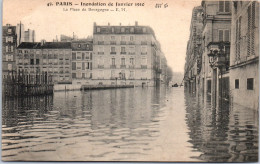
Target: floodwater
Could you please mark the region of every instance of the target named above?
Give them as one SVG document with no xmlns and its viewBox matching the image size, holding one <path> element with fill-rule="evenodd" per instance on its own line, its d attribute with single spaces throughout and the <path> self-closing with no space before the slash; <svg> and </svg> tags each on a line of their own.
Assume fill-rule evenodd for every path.
<svg viewBox="0 0 260 164">
<path fill-rule="evenodd" d="M 53 96 L 23 98 L 15 99 L 3 99 L 2 120 L 2 160 L 7 161 L 107 161 L 111 160 L 118 161 L 186 161 L 215 162 L 235 162 L 258 161 L 258 112 L 250 109 L 246 109 L 235 105 L 225 105 L 220 109 L 212 109 L 209 102 L 201 100 L 185 92 L 183 88 L 162 88 L 133 88 L 89 91 L 55 92 Z"/>
</svg>

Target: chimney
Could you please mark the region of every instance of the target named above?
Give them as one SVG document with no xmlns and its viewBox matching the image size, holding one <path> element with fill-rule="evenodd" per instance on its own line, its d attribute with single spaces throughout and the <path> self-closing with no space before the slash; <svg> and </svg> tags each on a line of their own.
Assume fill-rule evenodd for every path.
<svg viewBox="0 0 260 164">
<path fill-rule="evenodd" d="M 94 23 L 94 27 L 97 25 L 95 21 Z"/>
<path fill-rule="evenodd" d="M 110 23 L 108 23 L 108 26 L 110 26 Z"/>
<path fill-rule="evenodd" d="M 138 26 L 138 21 L 135 21 L 135 26 Z"/>
<path fill-rule="evenodd" d="M 121 22 L 119 25 L 121 26 Z"/>
<path fill-rule="evenodd" d="M 44 45 L 46 41 L 43 39 L 41 41 L 41 46 L 43 46 Z"/>
</svg>

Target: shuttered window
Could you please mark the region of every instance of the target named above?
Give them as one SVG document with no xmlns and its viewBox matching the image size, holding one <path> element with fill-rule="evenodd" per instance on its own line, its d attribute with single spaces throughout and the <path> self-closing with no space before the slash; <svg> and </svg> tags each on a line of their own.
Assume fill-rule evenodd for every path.
<svg viewBox="0 0 260 164">
<path fill-rule="evenodd" d="M 224 37 L 224 41 L 229 41 L 229 30 L 225 30 Z"/>
<path fill-rule="evenodd" d="M 220 42 L 223 41 L 223 30 L 219 30 L 219 40 Z"/>
<path fill-rule="evenodd" d="M 72 62 L 72 70 L 76 70 L 76 62 Z"/>
</svg>

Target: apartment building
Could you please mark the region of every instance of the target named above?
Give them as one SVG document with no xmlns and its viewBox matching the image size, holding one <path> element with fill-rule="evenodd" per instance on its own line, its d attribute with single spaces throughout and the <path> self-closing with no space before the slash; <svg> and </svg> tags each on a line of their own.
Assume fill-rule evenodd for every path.
<svg viewBox="0 0 260 164">
<path fill-rule="evenodd" d="M 192 17 L 190 27 L 190 33 L 189 40 L 187 46 L 185 62 L 185 69 L 184 82 L 185 88 L 187 88 L 188 89 L 190 93 L 198 93 L 199 87 L 199 80 L 200 80 L 199 76 L 201 68 L 201 59 L 202 55 L 199 50 L 201 49 L 202 33 L 203 21 L 202 23 L 203 8 L 200 6 L 193 8 L 192 15 Z"/>
<path fill-rule="evenodd" d="M 63 42 L 48 42 L 42 41 L 33 43 L 29 42 L 23 42 L 18 46 L 17 51 L 17 58 L 16 62 L 18 70 L 23 70 L 25 73 L 34 75 L 35 74 L 39 74 L 43 72 L 47 72 L 48 74 L 52 76 L 54 83 L 59 84 L 72 84 L 71 63 L 71 43 Z"/>
<path fill-rule="evenodd" d="M 161 53 L 160 46 L 155 36 L 153 29 L 147 26 L 139 26 L 137 22 L 134 26 L 122 26 L 121 24 L 118 26 L 110 26 L 110 24 L 103 26 L 99 26 L 94 23 L 93 36 L 93 76 L 92 78 L 95 85 L 107 84 L 111 85 L 123 85 L 128 84 L 138 86 L 154 86 L 160 83 L 160 78 L 159 74 L 161 74 L 160 63 L 160 57 Z"/>
<path fill-rule="evenodd" d="M 232 99 L 234 103 L 248 107 L 257 110 L 259 106 L 258 102 L 259 98 L 259 3 L 256 1 L 234 1 L 232 5 L 232 27 L 231 40 L 230 69 L 230 86 Z"/>
<path fill-rule="evenodd" d="M 86 85 L 91 84 L 92 74 L 92 64 L 93 42 L 91 41 L 86 41 L 80 40 L 82 41 L 75 41 L 71 42 L 72 52 L 72 74 L 73 82 L 77 84 L 84 84 Z"/>
<path fill-rule="evenodd" d="M 16 44 L 17 39 L 16 30 L 16 26 L 12 26 L 9 24 L 5 25 L 7 26 L 3 26 L 2 33 L 3 38 L 2 39 L 2 73 L 4 77 L 9 74 L 15 73 L 16 71 L 16 62 L 15 64 L 16 59 L 15 50 L 16 52 L 16 48 L 17 42 Z"/>
<path fill-rule="evenodd" d="M 229 78 L 230 44 L 231 18 L 231 1 L 202 1 L 201 5 L 203 8 L 203 18 L 202 41 L 202 63 L 200 75 L 200 88 L 203 88 L 204 97 L 206 98 L 207 95 L 211 95 L 212 106 L 217 106 L 219 102 L 219 98 L 224 99 L 228 99 L 229 93 Z M 211 61 L 208 55 L 212 53 L 216 53 L 213 61 Z M 219 60 L 221 59 L 226 59 L 220 64 Z"/>
</svg>

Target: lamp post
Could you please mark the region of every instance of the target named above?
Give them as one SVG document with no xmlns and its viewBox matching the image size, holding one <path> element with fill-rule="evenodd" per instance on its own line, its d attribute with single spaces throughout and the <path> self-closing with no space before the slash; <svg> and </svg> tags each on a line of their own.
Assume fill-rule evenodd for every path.
<svg viewBox="0 0 260 164">
<path fill-rule="evenodd" d="M 220 103 L 222 104 L 220 104 L 222 107 L 223 92 L 222 83 L 223 79 L 222 76 L 222 72 L 223 66 L 226 66 L 226 52 L 222 49 L 224 49 L 224 45 L 223 42 L 221 42 L 216 45 L 218 45 L 218 49 L 211 49 L 209 55 L 208 53 L 210 67 L 213 69 L 216 68 L 218 68 L 220 72 L 220 83 L 219 87 L 220 95 Z M 218 80 L 218 75 L 217 78 Z"/>
</svg>

